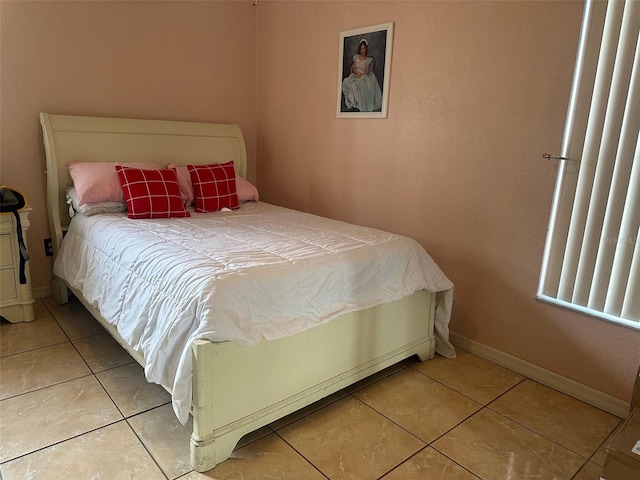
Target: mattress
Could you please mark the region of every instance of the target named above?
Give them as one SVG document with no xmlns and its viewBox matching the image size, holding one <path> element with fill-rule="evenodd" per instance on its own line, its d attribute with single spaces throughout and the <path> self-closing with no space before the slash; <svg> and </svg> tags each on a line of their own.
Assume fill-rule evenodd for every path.
<svg viewBox="0 0 640 480">
<path fill-rule="evenodd" d="M 140 220 L 127 219 L 126 212 L 91 216 L 76 215 L 71 222 L 54 266 L 54 273 L 81 292 L 86 301 L 99 310 L 106 321 L 114 325 L 125 341 L 145 358 L 145 373 L 148 380 L 171 388 L 175 412 L 182 423 L 186 421 L 190 404 L 191 361 L 190 346 L 195 339 L 206 339 L 216 342 L 232 341 L 247 345 L 292 335 L 350 312 L 397 300 L 422 289 L 436 292 L 436 351 L 448 357 L 454 351 L 447 340 L 452 298 L 452 284 L 420 245 L 408 237 L 354 225 L 264 203 L 244 203 L 238 210 L 203 214 L 194 213 L 188 218 Z"/>
</svg>

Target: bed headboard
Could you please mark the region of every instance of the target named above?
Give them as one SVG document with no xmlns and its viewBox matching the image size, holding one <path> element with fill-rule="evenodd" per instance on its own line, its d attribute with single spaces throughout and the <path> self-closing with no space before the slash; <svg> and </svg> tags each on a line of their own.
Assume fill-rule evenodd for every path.
<svg viewBox="0 0 640 480">
<path fill-rule="evenodd" d="M 72 183 L 67 167 L 68 161 L 99 162 L 154 162 L 165 166 L 170 163 L 186 165 L 220 163 L 232 160 L 238 176 L 246 177 L 246 149 L 239 125 L 172 121 L 59 115 L 40 113 L 40 122 L 42 126 L 47 168 L 47 209 L 55 257 L 62 241 L 63 233 L 70 221 L 65 196 L 65 188 Z"/>
</svg>

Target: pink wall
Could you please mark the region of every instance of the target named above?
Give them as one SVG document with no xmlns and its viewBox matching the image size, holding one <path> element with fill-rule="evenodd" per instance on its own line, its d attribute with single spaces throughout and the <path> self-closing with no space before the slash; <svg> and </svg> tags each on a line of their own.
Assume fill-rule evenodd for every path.
<svg viewBox="0 0 640 480">
<path fill-rule="evenodd" d="M 52 262 L 44 256 L 43 239 L 49 237 L 45 193 L 45 158 L 38 115 L 41 110 L 49 113 L 238 123 L 242 128 L 248 150 L 250 178 L 255 178 L 256 143 L 255 32 L 255 9 L 250 2 L 222 1 L 212 2 L 44 2 L 1 1 L 0 6 L 0 67 L 2 76 L 0 86 L 0 182 L 22 189 L 33 209 L 28 237 L 33 288 L 50 286 Z"/>
<path fill-rule="evenodd" d="M 42 240 L 49 236 L 45 207 L 45 164 L 38 112 L 229 122 L 240 123 L 246 139 L 252 180 L 256 177 L 264 200 L 409 235 L 421 242 L 456 284 L 452 331 L 628 401 L 639 360 L 638 333 L 534 301 L 556 166 L 540 159 L 540 153 L 559 151 L 582 9 L 582 2 L 280 1 L 261 0 L 256 8 L 249 0 L 205 2 L 18 2 L 2 0 L 0 10 L 0 181 L 23 189 L 34 209 L 29 237 L 33 285 L 38 289 L 50 284 L 52 263 L 43 255 Z M 386 120 L 335 119 L 339 31 L 390 21 L 395 23 L 389 114 Z"/>
<path fill-rule="evenodd" d="M 631 395 L 631 384 L 640 363 L 639 332 L 552 307 L 534 300 L 557 166 L 541 159 L 541 152 L 559 152 L 583 8 L 582 2 L 538 1 L 497 2 L 397 1 L 392 2 L 330 1 L 283 2 L 265 0 L 257 7 L 258 141 L 258 179 L 262 199 L 332 217 L 410 235 L 422 243 L 455 284 L 452 331 L 627 401 Z M 395 24 L 388 119 L 336 119 L 339 31 L 388 22 Z"/>
</svg>

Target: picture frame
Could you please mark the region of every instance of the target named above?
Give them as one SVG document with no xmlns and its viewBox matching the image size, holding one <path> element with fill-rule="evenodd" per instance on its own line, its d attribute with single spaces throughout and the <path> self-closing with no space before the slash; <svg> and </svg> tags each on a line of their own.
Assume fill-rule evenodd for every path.
<svg viewBox="0 0 640 480">
<path fill-rule="evenodd" d="M 337 118 L 387 118 L 393 35 L 393 22 L 379 24 L 340 32 L 337 99 Z"/>
</svg>

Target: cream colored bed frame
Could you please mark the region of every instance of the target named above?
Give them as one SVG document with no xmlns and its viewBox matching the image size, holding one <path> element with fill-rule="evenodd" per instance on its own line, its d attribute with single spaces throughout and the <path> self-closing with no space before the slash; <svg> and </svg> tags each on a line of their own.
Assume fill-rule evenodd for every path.
<svg viewBox="0 0 640 480">
<path fill-rule="evenodd" d="M 191 462 L 194 469 L 203 473 L 229 457 L 238 441 L 242 436 L 413 355 L 425 360 L 433 357 L 435 350 L 434 325 L 435 293 L 420 291 L 405 299 L 344 316 L 298 334 L 273 341 L 264 341 L 253 348 L 229 342 L 215 343 L 204 340 L 195 341 L 192 347 L 193 360 Z M 69 220 L 64 190 L 71 182 L 66 165 L 68 161 L 122 162 L 149 161 L 164 164 L 204 164 L 234 160 L 237 174 L 246 176 L 246 151 L 241 131 L 237 125 L 56 115 L 40 113 L 47 163 L 48 216 L 53 243 L 54 259 L 58 252 Z M 94 306 L 88 304 L 79 291 L 70 289 L 102 325 L 144 366 L 145 360 L 130 348 Z M 68 286 L 56 277 L 53 283 L 54 296 L 60 304 L 68 301 Z"/>
</svg>

